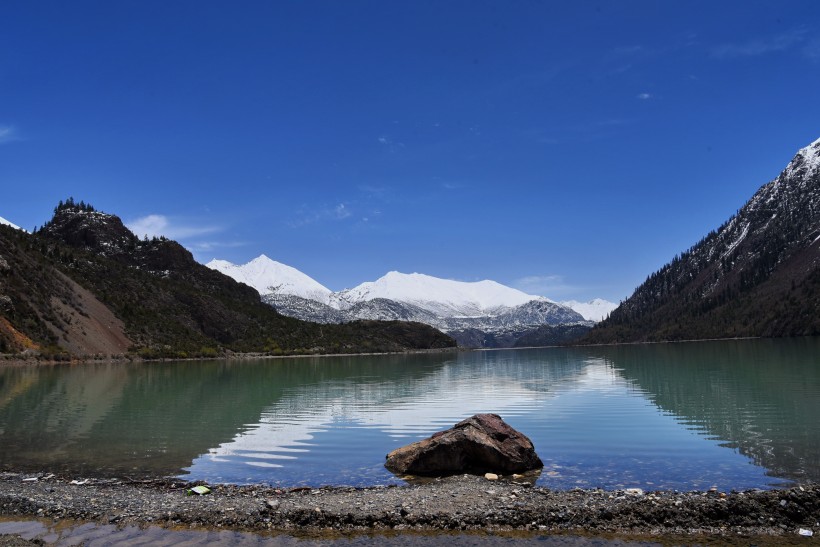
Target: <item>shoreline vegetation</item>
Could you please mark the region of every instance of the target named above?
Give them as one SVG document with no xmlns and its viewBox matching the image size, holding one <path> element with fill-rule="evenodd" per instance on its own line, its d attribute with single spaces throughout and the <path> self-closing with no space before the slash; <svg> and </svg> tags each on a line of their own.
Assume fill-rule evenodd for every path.
<svg viewBox="0 0 820 547">
<path fill-rule="evenodd" d="M 121 479 L 79 479 L 46 474 L 0 473 L 0 515 L 5 521 L 39 519 L 53 522 L 76 522 L 123 526 L 158 526 L 174 530 L 229 530 L 332 538 L 358 534 L 427 533 L 454 533 L 603 536 L 665 542 L 711 542 L 748 544 L 751 537 L 759 544 L 783 544 L 809 539 L 803 536 L 820 532 L 820 485 L 809 484 L 783 489 L 722 492 L 715 488 L 705 492 L 579 489 L 557 491 L 510 479 L 491 481 L 482 477 L 464 475 L 399 486 L 286 488 L 257 485 L 210 485 L 207 495 L 191 494 L 191 488 L 203 485 L 169 477 L 150 480 Z"/>
<path fill-rule="evenodd" d="M 211 356 L 165 357 L 143 357 L 137 354 L 90 356 L 67 356 L 63 359 L 54 359 L 37 355 L 25 356 L 10 354 L 0 354 L 0 365 L 19 366 L 25 366 L 98 363 L 153 363 L 187 361 L 220 360 L 235 361 L 302 358 L 346 357 L 367 356 L 454 353 L 471 350 L 454 346 L 452 347 L 421 349 L 409 349 L 400 351 L 380 352 L 324 353 L 310 353 L 276 354 L 268 352 L 226 352 Z"/>
<path fill-rule="evenodd" d="M 572 344 L 507 348 L 470 348 L 458 346 L 423 349 L 410 349 L 399 351 L 339 353 L 312 353 L 308 352 L 290 353 L 255 352 L 236 352 L 228 351 L 213 354 L 178 357 L 178 352 L 173 352 L 161 357 L 146 357 L 137 353 L 114 355 L 80 356 L 62 355 L 57 358 L 47 355 L 31 353 L 26 355 L 22 354 L 0 354 L 0 365 L 18 366 L 96 363 L 149 363 L 179 361 L 221 360 L 236 361 L 263 359 L 313 358 L 425 354 L 500 351 L 561 348 L 579 348 L 671 344 L 748 340 L 767 338 L 754 336 L 736 337 L 651 341 L 620 342 L 580 344 Z"/>
</svg>

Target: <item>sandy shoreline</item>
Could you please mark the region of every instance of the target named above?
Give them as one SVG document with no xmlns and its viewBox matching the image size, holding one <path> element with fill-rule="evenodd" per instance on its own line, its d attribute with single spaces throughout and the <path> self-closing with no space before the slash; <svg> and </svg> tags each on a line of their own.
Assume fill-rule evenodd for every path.
<svg viewBox="0 0 820 547">
<path fill-rule="evenodd" d="M 0 515 L 7 519 L 35 518 L 126 525 L 155 525 L 177 529 L 220 529 L 314 535 L 404 531 L 425 532 L 461 531 L 491 533 L 611 534 L 642 537 L 738 537 L 800 538 L 800 529 L 820 533 L 820 486 L 808 485 L 782 490 L 734 492 L 659 492 L 586 490 L 556 491 L 513 481 L 488 481 L 482 477 L 458 476 L 415 486 L 353 488 L 337 487 L 280 489 L 261 486 L 212 485 L 209 495 L 187 495 L 187 490 L 194 484 L 172 479 L 141 481 L 125 479 L 72 479 L 50 475 L 0 473 Z"/>
</svg>

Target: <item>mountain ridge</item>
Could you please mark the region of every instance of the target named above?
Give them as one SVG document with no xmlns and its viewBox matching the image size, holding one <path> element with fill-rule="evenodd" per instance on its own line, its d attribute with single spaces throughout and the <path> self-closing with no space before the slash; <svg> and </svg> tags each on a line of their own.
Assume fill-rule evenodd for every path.
<svg viewBox="0 0 820 547">
<path fill-rule="evenodd" d="M 453 340 L 428 326 L 416 323 L 360 321 L 337 325 L 321 325 L 283 316 L 264 303 L 256 290 L 195 261 L 191 253 L 176 242 L 165 238 L 140 239 L 124 226 L 120 218 L 71 199 L 56 206 L 52 219 L 33 235 L 0 225 L 0 353 L 34 352 L 41 355 L 82 356 L 92 354 L 129 354 L 141 357 L 165 357 L 212 356 L 241 352 L 299 354 L 379 352 L 453 347 Z M 119 329 L 118 346 L 110 350 L 95 344 L 109 327 Z"/>
<path fill-rule="evenodd" d="M 494 344 L 501 340 L 512 345 L 521 336 L 537 327 L 570 324 L 580 325 L 580 329 L 564 331 L 576 333 L 589 328 L 591 324 L 587 318 L 569 307 L 541 296 L 532 295 L 490 280 L 465 282 L 438 278 L 424 274 L 392 271 L 372 282 L 365 282 L 350 289 L 322 294 L 320 298 L 306 297 L 304 288 L 293 286 L 272 275 L 279 271 L 273 267 L 260 267 L 267 261 L 281 269 L 281 264 L 262 255 L 242 266 L 216 259 L 206 264 L 253 286 L 268 288 L 260 290 L 263 300 L 285 315 L 325 323 L 339 323 L 360 319 L 413 321 L 427 324 L 448 333 L 459 333 L 461 345 L 470 347 L 479 339 Z M 601 305 L 612 304 L 598 299 L 592 303 L 580 304 L 595 313 Z M 294 269 L 304 284 L 319 283 Z"/>
<path fill-rule="evenodd" d="M 581 315 L 585 321 L 599 321 L 618 305 L 600 298 L 584 302 L 572 300 L 558 302 L 543 296 L 529 294 L 491 280 L 468 282 L 444 279 L 415 272 L 408 275 L 392 270 L 374 282 L 365 282 L 355 287 L 334 292 L 300 270 L 271 259 L 263 253 L 245 264 L 237 264 L 224 260 L 214 258 L 205 265 L 231 276 L 235 279 L 257 289 L 262 296 L 275 295 L 292 295 L 315 300 L 338 310 L 342 310 L 363 301 L 381 298 L 410 303 L 429 310 L 427 306 L 419 306 L 419 298 L 387 297 L 383 291 L 371 289 L 383 280 L 410 279 L 430 280 L 456 286 L 463 285 L 477 287 L 488 287 L 496 291 L 496 298 L 499 293 L 514 295 L 514 300 L 507 299 L 486 305 L 477 315 L 487 315 L 494 311 L 504 312 L 504 307 L 510 308 L 533 300 L 550 302 L 569 308 Z M 306 285 L 315 285 L 322 292 L 322 297 L 305 296 L 306 289 L 274 275 L 257 275 L 253 270 L 269 272 L 275 272 L 277 268 L 287 269 L 297 273 L 299 279 L 303 279 Z M 275 267 L 250 268 L 262 261 L 268 261 Z M 477 308 L 483 307 L 479 302 L 467 304 Z M 330 298 L 325 298 L 324 294 L 329 294 Z M 471 314 L 461 313 L 467 317 Z"/>
<path fill-rule="evenodd" d="M 4 225 L 19 230 L 23 230 L 20 227 L 8 220 L 2 217 L 0 217 L 0 225 Z"/>
<path fill-rule="evenodd" d="M 382 298 L 415 305 L 438 315 L 450 317 L 455 316 L 467 317 L 488 315 L 535 300 L 549 300 L 543 297 L 532 295 L 490 280 L 467 282 L 444 279 L 418 273 L 407 274 L 395 271 L 391 271 L 375 281 L 363 283 L 355 287 L 334 293 L 333 299 L 338 302 L 337 307 L 344 309 L 347 305 L 377 298 Z"/>
<path fill-rule="evenodd" d="M 756 336 L 772 337 L 820 334 L 820 138 L 798 151 L 776 178 L 760 187 L 735 215 L 653 274 L 626 300 L 581 341 L 589 343 L 629 342 Z"/>
</svg>

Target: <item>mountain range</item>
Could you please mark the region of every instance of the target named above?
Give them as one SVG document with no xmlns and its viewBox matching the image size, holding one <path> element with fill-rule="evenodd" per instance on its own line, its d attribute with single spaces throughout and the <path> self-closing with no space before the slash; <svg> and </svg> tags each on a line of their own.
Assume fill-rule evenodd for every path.
<svg viewBox="0 0 820 547">
<path fill-rule="evenodd" d="M 820 334 L 820 138 L 797 153 L 778 177 L 761 187 L 737 213 L 694 245 L 647 278 L 631 296 L 590 332 L 583 342 L 602 343 L 738 337 L 776 337 Z"/>
<path fill-rule="evenodd" d="M 258 290 L 263 300 L 285 315 L 322 323 L 337 323 L 365 319 L 416 321 L 436 327 L 456 338 L 461 345 L 471 347 L 503 347 L 516 345 L 517 339 L 540 326 L 576 325 L 575 329 L 562 331 L 576 336 L 588 329 L 592 323 L 611 311 L 616 305 L 600 299 L 587 303 L 557 303 L 541 296 L 531 295 L 490 280 L 467 282 L 443 279 L 419 273 L 407 274 L 393 271 L 376 280 L 337 292 L 331 291 L 309 276 L 296 269 L 262 255 L 243 265 L 236 265 L 223 260 L 213 260 L 206 265 Z M 550 338 L 551 342 L 566 341 L 566 336 Z"/>
<path fill-rule="evenodd" d="M 163 238 L 139 239 L 115 216 L 71 200 L 56 206 L 53 218 L 32 234 L 0 220 L 0 353 L 34 352 L 43 355 L 133 354 L 149 357 L 209 356 L 233 352 L 304 353 L 341 353 L 451 347 L 455 342 L 468 347 L 513 347 L 561 343 L 582 337 L 577 343 L 609 343 L 758 336 L 762 337 L 820 335 L 820 138 L 796 154 L 777 178 L 762 186 L 736 214 L 649 277 L 615 310 L 605 301 L 558 303 L 489 281 L 467 283 L 393 271 L 374 281 L 335 293 L 299 271 L 262 256 L 241 267 L 219 260 L 202 266 L 179 243 Z M 606 317 L 594 328 L 592 318 Z"/>
<path fill-rule="evenodd" d="M 0 217 L 0 225 L 4 225 L 18 230 L 22 229 L 18 226 L 2 217 Z"/>
<path fill-rule="evenodd" d="M 272 354 L 301 354 L 397 351 L 454 347 L 456 342 L 433 328 L 419 323 L 388 321 L 359 321 L 335 325 L 321 325 L 286 317 L 260 301 L 259 292 L 195 261 L 191 253 L 176 242 L 164 238 L 138 239 L 117 216 L 94 210 L 90 205 L 69 200 L 56 206 L 53 217 L 33 234 L 0 224 L 0 353 L 29 353 L 50 358 L 65 358 L 96 355 L 131 355 L 139 357 L 162 357 L 213 356 L 235 352 L 260 352 Z"/>
</svg>

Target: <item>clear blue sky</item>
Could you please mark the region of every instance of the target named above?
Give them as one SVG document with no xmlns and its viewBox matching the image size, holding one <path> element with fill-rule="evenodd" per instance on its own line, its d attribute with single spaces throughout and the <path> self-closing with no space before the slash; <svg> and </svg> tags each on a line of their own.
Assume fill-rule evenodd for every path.
<svg viewBox="0 0 820 547">
<path fill-rule="evenodd" d="M 219 2 L 215 1 L 5 1 L 0 6 L 0 216 L 29 229 L 46 221 L 59 200 L 70 196 L 122 217 L 127 223 L 180 240 L 203 262 L 215 257 L 242 263 L 262 253 L 299 269 L 336 291 L 396 270 L 469 281 L 488 278 L 556 299 L 626 298 L 645 277 L 728 218 L 764 183 L 776 176 L 797 150 L 820 136 L 820 1 L 661 1 L 585 2 L 390 0 Z"/>
</svg>

